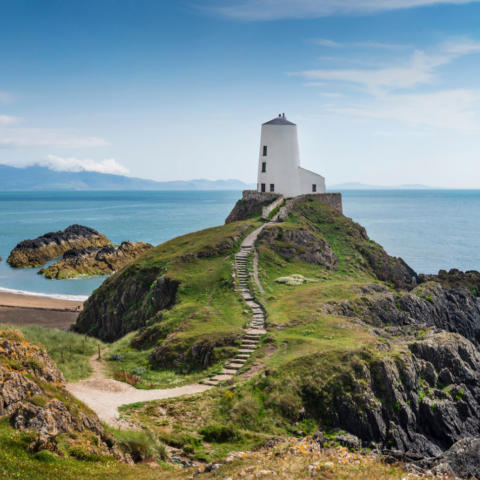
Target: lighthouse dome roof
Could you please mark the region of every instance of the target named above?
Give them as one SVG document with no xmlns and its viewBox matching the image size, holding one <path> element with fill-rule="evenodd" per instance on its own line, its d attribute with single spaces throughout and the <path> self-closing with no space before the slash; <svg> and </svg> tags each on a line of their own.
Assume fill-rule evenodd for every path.
<svg viewBox="0 0 480 480">
<path fill-rule="evenodd" d="M 296 125 L 296 124 L 287 120 L 284 113 L 283 114 L 279 114 L 278 117 L 276 117 L 273 119 L 269 121 L 264 123 L 263 125 Z"/>
</svg>

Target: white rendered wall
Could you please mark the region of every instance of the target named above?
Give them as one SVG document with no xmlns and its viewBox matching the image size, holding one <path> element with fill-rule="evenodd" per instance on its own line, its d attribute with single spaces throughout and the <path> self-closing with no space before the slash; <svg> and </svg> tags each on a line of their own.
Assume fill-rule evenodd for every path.
<svg viewBox="0 0 480 480">
<path fill-rule="evenodd" d="M 301 191 L 299 173 L 299 153 L 297 131 L 296 125 L 262 125 L 259 157 L 258 174 L 258 184 L 257 189 L 261 192 L 261 184 L 264 183 L 266 192 L 270 192 L 270 184 L 274 184 L 276 193 L 289 197 L 300 195 Z M 266 161 L 266 172 L 262 174 L 262 163 Z M 267 145 L 267 155 L 263 157 L 263 147 Z"/>
<path fill-rule="evenodd" d="M 302 194 L 313 193 L 326 193 L 325 182 L 324 177 L 309 170 L 299 167 L 300 187 Z M 312 192 L 312 186 L 314 183 L 316 186 L 316 192 Z"/>
</svg>

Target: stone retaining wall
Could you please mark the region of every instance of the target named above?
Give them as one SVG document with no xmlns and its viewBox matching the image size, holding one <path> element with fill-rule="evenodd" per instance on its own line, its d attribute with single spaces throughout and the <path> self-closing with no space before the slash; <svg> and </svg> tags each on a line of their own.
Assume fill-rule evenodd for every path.
<svg viewBox="0 0 480 480">
<path fill-rule="evenodd" d="M 326 204 L 332 207 L 336 210 L 341 214 L 343 214 L 342 199 L 341 193 L 325 193 L 323 194 L 310 194 L 298 196 L 290 199 L 286 200 L 285 206 L 280 208 L 279 217 L 281 221 L 285 220 L 289 214 L 293 209 L 297 203 L 306 201 L 310 198 L 321 202 Z"/>
</svg>

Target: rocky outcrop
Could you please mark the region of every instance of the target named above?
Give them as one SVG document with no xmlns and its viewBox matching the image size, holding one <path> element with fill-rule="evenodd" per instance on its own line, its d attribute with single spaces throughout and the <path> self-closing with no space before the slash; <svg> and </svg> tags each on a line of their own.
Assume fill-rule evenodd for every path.
<svg viewBox="0 0 480 480">
<path fill-rule="evenodd" d="M 91 228 L 75 224 L 70 226 L 63 231 L 53 232 L 47 233 L 33 240 L 25 240 L 19 243 L 12 251 L 7 261 L 12 267 L 20 268 L 37 267 L 44 265 L 48 261 L 58 257 L 68 250 L 109 245 L 110 243 L 106 236 Z"/>
<path fill-rule="evenodd" d="M 244 191 L 242 199 L 239 199 L 224 223 L 228 224 L 237 221 L 243 220 L 262 215 L 262 209 L 277 199 L 279 195 L 268 193 L 262 193 L 254 191 Z"/>
<path fill-rule="evenodd" d="M 259 242 L 267 245 L 276 252 L 286 259 L 295 259 L 303 261 L 307 263 L 321 265 L 328 269 L 337 269 L 338 258 L 324 238 L 304 228 L 294 229 L 282 228 L 281 224 L 277 226 L 263 229 L 259 236 Z"/>
<path fill-rule="evenodd" d="M 469 271 L 463 272 L 457 269 L 452 269 L 447 272 L 446 270 L 440 270 L 437 275 L 429 275 L 423 274 L 419 275 L 419 282 L 424 283 L 424 282 L 433 281 L 441 283 L 444 286 L 448 288 L 459 288 L 463 287 L 468 289 L 475 296 L 480 296 L 480 272 L 471 270 Z"/>
<path fill-rule="evenodd" d="M 28 343 L 19 332 L 11 330 L 0 330 L 0 417 L 8 416 L 13 427 L 19 430 L 28 430 L 36 435 L 29 446 L 30 451 L 49 450 L 59 455 L 63 455 L 64 447 L 58 448 L 57 437 L 65 432 L 70 434 L 61 440 L 66 443 L 68 452 L 68 441 L 78 442 L 84 432 L 90 439 L 86 444 L 84 455 L 105 455 L 114 456 L 118 459 L 125 460 L 125 456 L 113 445 L 113 441 L 96 415 L 72 399 L 64 387 L 64 379 L 61 373 L 45 352 L 39 347 Z M 96 441 L 91 441 L 93 435 Z"/>
<path fill-rule="evenodd" d="M 361 296 L 358 300 L 346 302 L 330 302 L 324 306 L 324 312 L 350 317 L 358 317 L 363 321 L 375 327 L 382 328 L 376 332 L 383 335 L 389 333 L 393 336 L 405 336 L 434 329 L 458 333 L 469 340 L 480 345 L 480 298 L 473 296 L 468 289 L 448 289 L 437 283 L 431 282 L 420 285 L 410 292 L 401 294 L 389 292 L 377 287 L 378 294 Z"/>
<path fill-rule="evenodd" d="M 158 312 L 173 305 L 175 301 L 179 283 L 161 273 L 165 271 L 162 267 L 148 268 L 139 268 L 134 265 L 122 271 L 121 288 L 117 288 L 117 278 L 111 277 L 87 301 L 74 327 L 75 331 L 92 335 L 97 337 L 104 341 L 113 341 L 123 336 L 127 333 L 145 326 L 147 319 L 153 316 Z"/>
<path fill-rule="evenodd" d="M 152 353 L 149 359 L 152 364 L 159 368 L 171 369 L 185 373 L 192 371 L 205 369 L 217 362 L 226 358 L 232 357 L 240 343 L 241 335 L 232 335 L 221 338 L 214 339 L 210 338 L 200 338 L 192 345 L 187 348 L 174 337 L 168 338 L 158 347 Z"/>
<path fill-rule="evenodd" d="M 65 279 L 86 276 L 105 275 L 109 275 L 122 268 L 147 251 L 154 247 L 150 244 L 142 242 L 130 242 L 126 241 L 121 243 L 118 247 L 111 245 L 100 247 L 91 247 L 69 250 L 63 254 L 62 260 L 46 268 L 41 269 L 38 273 L 43 274 L 46 278 L 55 279 Z"/>
</svg>

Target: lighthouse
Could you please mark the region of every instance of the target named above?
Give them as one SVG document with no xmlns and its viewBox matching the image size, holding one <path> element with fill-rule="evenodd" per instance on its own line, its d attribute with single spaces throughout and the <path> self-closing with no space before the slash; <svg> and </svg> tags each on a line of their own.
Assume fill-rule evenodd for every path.
<svg viewBox="0 0 480 480">
<path fill-rule="evenodd" d="M 286 197 L 293 197 L 306 194 L 325 193 L 325 181 L 324 177 L 301 167 L 300 162 L 297 129 L 296 123 L 289 122 L 283 113 L 262 125 L 258 169 L 258 175 L 257 192 L 276 193 Z"/>
</svg>

